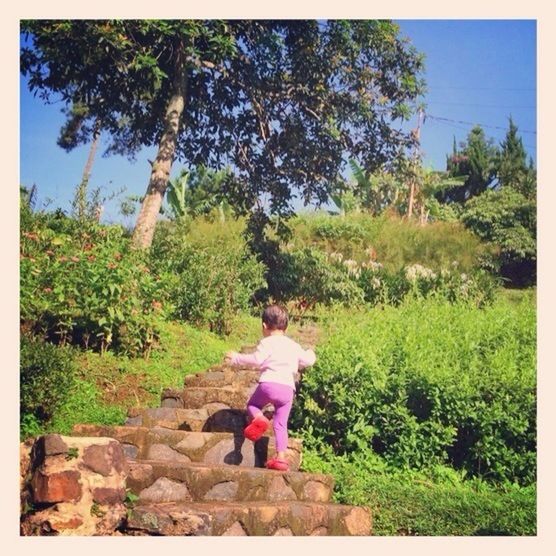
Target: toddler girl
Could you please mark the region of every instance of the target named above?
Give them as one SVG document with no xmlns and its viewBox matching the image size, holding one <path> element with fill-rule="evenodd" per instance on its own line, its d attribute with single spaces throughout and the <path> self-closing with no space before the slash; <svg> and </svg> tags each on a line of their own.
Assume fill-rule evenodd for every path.
<svg viewBox="0 0 556 556">
<path fill-rule="evenodd" d="M 273 420 L 276 448 L 276 457 L 267 461 L 266 468 L 284 471 L 288 470 L 289 466 L 286 457 L 288 438 L 287 425 L 295 391 L 294 377 L 298 369 L 315 364 L 316 357 L 313 350 L 305 350 L 297 343 L 285 335 L 288 323 L 288 312 L 280 305 L 270 305 L 264 311 L 262 317 L 262 330 L 264 338 L 258 344 L 254 354 L 242 354 L 232 351 L 226 353 L 226 358 L 231 364 L 258 366 L 261 371 L 256 389 L 247 404 L 247 411 L 251 422 L 244 430 L 245 437 L 253 441 L 258 440 L 268 428 L 269 421 L 262 412 L 262 408 L 270 402 L 275 408 Z"/>
</svg>

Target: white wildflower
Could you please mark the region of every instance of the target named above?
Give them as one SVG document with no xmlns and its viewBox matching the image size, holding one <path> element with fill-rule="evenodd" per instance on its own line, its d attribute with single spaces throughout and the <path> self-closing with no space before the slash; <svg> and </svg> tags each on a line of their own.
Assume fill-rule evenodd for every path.
<svg viewBox="0 0 556 556">
<path fill-rule="evenodd" d="M 365 266 L 375 272 L 376 272 L 382 269 L 383 267 L 383 265 L 381 263 L 373 261 L 369 261 L 363 266 Z"/>
<path fill-rule="evenodd" d="M 351 259 L 347 259 L 343 261 L 344 266 L 347 268 L 349 274 L 357 277 L 360 275 L 361 271 L 358 264 L 355 260 Z"/>
<path fill-rule="evenodd" d="M 430 269 L 419 264 L 414 264 L 405 268 L 405 275 L 408 280 L 412 282 L 416 281 L 418 279 L 434 280 L 436 278 L 436 274 Z"/>
</svg>

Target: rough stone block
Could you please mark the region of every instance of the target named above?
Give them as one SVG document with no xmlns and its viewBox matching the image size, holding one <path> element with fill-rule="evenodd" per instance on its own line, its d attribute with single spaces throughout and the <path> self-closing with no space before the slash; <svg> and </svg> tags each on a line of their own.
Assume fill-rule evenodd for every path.
<svg viewBox="0 0 556 556">
<path fill-rule="evenodd" d="M 216 500 L 220 500 L 224 501 L 229 500 L 235 500 L 237 495 L 238 490 L 238 486 L 237 482 L 231 481 L 224 481 L 226 482 L 219 483 L 212 487 L 204 496 L 204 500 L 211 501 Z"/>
<path fill-rule="evenodd" d="M 149 447 L 147 455 L 147 459 L 160 460 L 182 462 L 186 463 L 192 461 L 189 457 L 179 452 L 164 444 L 154 444 Z"/>
<path fill-rule="evenodd" d="M 93 489 L 92 493 L 94 502 L 104 505 L 113 505 L 124 502 L 126 495 L 125 488 L 107 488 L 99 487 Z"/>
<path fill-rule="evenodd" d="M 51 473 L 46 473 L 39 469 L 34 473 L 31 485 L 33 490 L 33 499 L 35 503 L 48 503 L 52 504 L 60 502 L 73 502 L 79 500 L 82 494 L 82 487 L 80 483 L 80 472 L 70 470 Z"/>
<path fill-rule="evenodd" d="M 93 471 L 107 477 L 113 471 L 119 473 L 125 469 L 125 457 L 123 449 L 120 443 L 116 441 L 112 441 L 107 444 L 99 445 L 92 445 L 86 448 L 83 455 L 83 464 Z"/>
<path fill-rule="evenodd" d="M 56 434 L 48 434 L 42 437 L 41 437 L 44 444 L 44 452 L 46 456 L 56 455 L 61 454 L 66 454 L 68 451 L 68 447 L 60 435 Z"/>
<path fill-rule="evenodd" d="M 131 510 L 127 522 L 127 527 L 128 531 L 137 531 L 144 534 L 151 535 L 178 536 L 202 536 L 210 534 L 210 524 L 211 518 L 206 512 L 195 510 L 190 510 L 187 506 L 172 504 L 166 504 L 162 506 L 150 505 L 136 507 Z"/>
<path fill-rule="evenodd" d="M 139 495 L 140 502 L 145 503 L 161 503 L 185 501 L 191 500 L 191 496 L 187 487 L 185 484 L 162 477 L 155 481 L 151 486 L 141 491 Z"/>
<path fill-rule="evenodd" d="M 24 488 L 39 511 L 23 513 L 21 521 L 21 534 L 26 535 L 111 535 L 122 522 L 127 512 L 123 502 L 126 495 L 126 464 L 121 446 L 114 439 L 99 437 L 93 438 L 71 437 L 56 435 L 46 435 L 37 439 L 32 446 Z"/>
</svg>

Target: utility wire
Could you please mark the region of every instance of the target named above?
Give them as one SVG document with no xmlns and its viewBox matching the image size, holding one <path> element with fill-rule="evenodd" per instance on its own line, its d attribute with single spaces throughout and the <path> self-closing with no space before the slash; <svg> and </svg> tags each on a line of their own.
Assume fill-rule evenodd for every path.
<svg viewBox="0 0 556 556">
<path fill-rule="evenodd" d="M 451 122 L 433 120 L 433 123 L 438 123 L 449 126 L 449 127 L 467 132 L 470 129 L 461 126 L 450 123 Z M 531 145 L 523 143 L 523 146 L 532 149 L 536 150 L 536 146 Z"/>
<path fill-rule="evenodd" d="M 426 100 L 427 104 L 437 104 L 452 105 L 461 106 L 484 107 L 494 108 L 517 109 L 536 109 L 536 106 L 520 106 L 485 104 L 465 103 L 451 102 L 431 100 Z"/>
<path fill-rule="evenodd" d="M 457 123 L 467 125 L 479 125 L 483 127 L 502 130 L 507 132 L 507 128 L 485 124 L 478 122 L 471 122 L 459 120 L 455 120 L 447 118 L 435 116 L 427 113 L 426 118 L 429 118 L 433 120 L 443 121 Z M 536 131 L 524 130 L 518 130 L 522 133 L 528 133 L 536 135 L 537 133 Z"/>
<path fill-rule="evenodd" d="M 511 88 L 503 87 L 499 88 L 495 87 L 467 87 L 445 86 L 428 86 L 427 90 L 435 89 L 433 90 L 444 89 L 467 90 L 485 90 L 496 91 L 500 90 L 513 91 L 532 91 L 530 92 L 536 91 L 536 88 Z"/>
<path fill-rule="evenodd" d="M 455 129 L 460 129 L 463 131 L 469 131 L 469 129 L 465 127 L 462 127 L 458 125 L 455 125 L 450 122 L 445 121 L 441 120 L 437 120 L 433 118 L 431 118 L 433 122 L 433 123 L 437 123 L 446 125 Z M 537 147 L 523 142 L 523 146 L 528 148 L 529 149 L 537 150 Z"/>
</svg>

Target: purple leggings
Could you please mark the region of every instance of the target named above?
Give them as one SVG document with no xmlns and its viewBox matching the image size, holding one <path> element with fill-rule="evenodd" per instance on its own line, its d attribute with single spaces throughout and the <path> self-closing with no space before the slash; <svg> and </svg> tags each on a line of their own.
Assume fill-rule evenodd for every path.
<svg viewBox="0 0 556 556">
<path fill-rule="evenodd" d="M 277 452 L 286 450 L 288 442 L 288 435 L 287 426 L 289 414 L 292 406 L 294 391 L 291 387 L 283 384 L 267 382 L 263 382 L 258 384 L 256 389 L 247 403 L 247 410 L 251 418 L 255 417 L 268 402 L 273 405 L 275 409 L 273 420 L 273 426 Z"/>
</svg>

